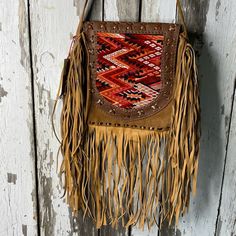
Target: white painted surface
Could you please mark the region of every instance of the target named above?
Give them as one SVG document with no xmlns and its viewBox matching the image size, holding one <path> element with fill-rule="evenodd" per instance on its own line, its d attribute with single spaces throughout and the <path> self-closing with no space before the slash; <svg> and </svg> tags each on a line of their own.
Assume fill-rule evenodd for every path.
<svg viewBox="0 0 236 236">
<path fill-rule="evenodd" d="M 201 103 L 202 113 L 201 118 L 202 134 L 197 193 L 196 197 L 192 199 L 189 213 L 182 221 L 178 228 L 182 235 L 201 236 L 211 236 L 215 234 L 216 219 L 218 211 L 224 162 L 225 156 L 227 137 L 227 133 L 229 126 L 229 118 L 231 110 L 231 98 L 233 91 L 233 85 L 236 73 L 235 64 L 235 38 L 235 33 L 236 15 L 232 13 L 236 7 L 236 2 L 233 0 L 225 0 L 219 1 L 215 0 L 211 0 L 207 14 L 205 30 L 203 39 L 204 45 L 199 60 L 200 66 Z M 223 235 L 228 235 L 225 231 Z"/>
<path fill-rule="evenodd" d="M 176 0 L 164 0 L 166 1 L 160 0 L 142 0 L 142 6 L 141 15 L 142 21 L 147 22 L 156 22 L 171 23 L 175 22 L 176 10 Z"/>
<path fill-rule="evenodd" d="M 12 0 L 2 0 L 0 3 L 0 210 L 0 235 L 33 235 L 37 235 L 37 215 L 36 208 L 34 152 L 34 142 L 32 116 L 31 81 L 28 32 L 27 11 L 27 2 L 23 0 L 16 1 Z"/>
<path fill-rule="evenodd" d="M 27 12 L 27 0 L 1 0 L 0 5 L 0 175 L 0 204 L 1 212 L 0 235 L 37 235 L 35 188 L 35 165 L 32 101 Z M 172 229 L 167 229 L 162 232 L 162 236 L 182 235 L 191 236 L 214 236 L 219 204 L 223 171 L 231 110 L 231 103 L 235 76 L 236 44 L 235 28 L 236 24 L 236 2 L 232 0 L 210 0 L 209 10 L 200 7 L 208 8 L 207 1 L 191 2 L 191 8 L 197 9 L 191 21 L 206 11 L 206 24 L 202 23 L 204 45 L 199 60 L 200 70 L 202 120 L 202 137 L 197 196 L 192 200 L 189 213 L 181 221 L 176 231 Z M 32 45 L 35 99 L 37 148 L 41 235 L 77 235 L 84 236 L 97 235 L 96 231 L 89 220 L 83 223 L 81 219 L 76 219 L 71 216 L 67 206 L 61 198 L 62 192 L 59 182 L 56 158 L 58 144 L 53 134 L 50 120 L 64 58 L 66 57 L 70 44 L 70 40 L 76 29 L 81 8 L 81 1 L 71 0 L 32 0 L 30 2 L 31 16 Z M 235 161 L 236 152 L 235 147 L 235 109 L 234 107 L 226 162 L 226 166 L 218 226 L 217 235 L 236 235 L 235 220 L 236 216 L 235 191 L 236 186 Z M 162 1 L 142 0 L 141 21 L 173 22 L 176 14 L 175 0 Z M 135 21 L 139 20 L 139 1 L 104 0 L 104 20 Z M 100 236 L 121 236 L 129 234 L 121 229 L 114 231 L 109 226 L 100 231 Z M 157 229 L 141 231 L 134 227 L 132 231 L 132 236 L 157 236 Z M 102 15 L 101 2 L 97 1 L 92 13 L 93 19 L 100 20 Z M 59 107 L 55 117 L 58 131 Z M 205 15 L 201 15 L 204 22 Z M 187 11 L 192 10 L 184 7 Z"/>
<path fill-rule="evenodd" d="M 64 0 L 60 1 L 54 0 L 44 0 L 40 1 L 32 0 L 31 6 L 32 47 L 34 76 L 35 99 L 36 121 L 37 129 L 38 159 L 39 196 L 40 202 L 40 217 L 41 235 L 85 235 L 86 230 L 94 231 L 93 227 L 85 228 L 86 224 L 78 223 L 78 219 L 72 217 L 68 209 L 67 205 L 62 197 L 63 191 L 59 182 L 57 163 L 56 157 L 59 145 L 52 131 L 51 117 L 53 106 L 55 100 L 64 58 L 66 58 L 70 45 L 71 39 L 75 32 L 79 19 L 78 14 L 82 5 L 81 2 L 77 2 L 70 0 Z M 58 132 L 59 133 L 60 108 L 61 102 L 54 118 Z M 61 163 L 59 158 L 58 166 Z"/>
<path fill-rule="evenodd" d="M 229 141 L 226 160 L 227 160 L 225 170 L 225 176 L 223 185 L 222 198 L 220 212 L 218 220 L 217 233 L 216 235 L 219 236 L 232 235 L 232 236 L 236 235 L 236 160 L 235 162 L 236 154 L 236 93 L 234 99 L 234 105 L 232 113 L 231 127 L 229 137 Z"/>
</svg>

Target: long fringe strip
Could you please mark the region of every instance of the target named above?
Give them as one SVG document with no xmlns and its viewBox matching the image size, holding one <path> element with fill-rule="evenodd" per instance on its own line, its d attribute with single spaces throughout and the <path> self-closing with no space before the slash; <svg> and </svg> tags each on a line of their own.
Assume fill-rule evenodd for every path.
<svg viewBox="0 0 236 236">
<path fill-rule="evenodd" d="M 90 78 L 89 71 L 88 53 L 83 33 L 81 33 L 74 45 L 70 54 L 70 64 L 63 96 L 63 107 L 61 119 L 61 129 L 62 135 L 61 150 L 64 158 L 61 168 L 61 172 L 65 177 L 65 188 L 67 201 L 75 214 L 80 208 L 84 212 L 84 216 L 88 215 L 93 218 L 99 229 L 102 225 L 111 224 L 115 227 L 120 220 L 126 227 L 137 224 L 143 229 L 145 222 L 150 227 L 158 221 L 157 217 L 160 216 L 160 226 L 165 219 L 171 224 L 174 220 L 177 225 L 180 214 L 184 214 L 189 205 L 190 191 L 196 192 L 196 185 L 199 149 L 199 100 L 194 50 L 186 41 L 184 34 L 180 34 L 177 63 L 172 121 L 170 131 L 149 131 L 117 127 L 87 126 L 87 119 L 89 107 L 89 99 L 88 95 Z"/>
</svg>

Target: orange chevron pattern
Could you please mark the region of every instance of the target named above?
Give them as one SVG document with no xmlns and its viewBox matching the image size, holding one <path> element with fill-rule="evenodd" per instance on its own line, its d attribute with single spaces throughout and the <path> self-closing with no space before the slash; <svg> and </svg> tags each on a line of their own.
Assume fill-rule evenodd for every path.
<svg viewBox="0 0 236 236">
<path fill-rule="evenodd" d="M 119 107 L 127 109 L 140 108 L 152 102 L 158 95 L 162 87 L 161 74 L 161 61 L 163 49 L 164 35 L 129 34 L 127 33 L 121 34 L 97 32 L 97 69 L 96 86 L 99 92 L 106 100 Z"/>
</svg>

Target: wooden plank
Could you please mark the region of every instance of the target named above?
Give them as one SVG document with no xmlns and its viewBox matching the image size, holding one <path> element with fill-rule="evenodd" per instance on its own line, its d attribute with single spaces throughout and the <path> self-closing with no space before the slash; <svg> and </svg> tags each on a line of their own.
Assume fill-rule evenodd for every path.
<svg viewBox="0 0 236 236">
<path fill-rule="evenodd" d="M 37 215 L 36 186 L 34 141 L 33 122 L 31 82 L 31 73 L 29 51 L 29 45 L 27 1 L 23 0 L 16 1 L 12 0 L 2 0 L 0 3 L 0 62 L 0 121 L 0 184 L 1 188 L 0 195 L 0 206 L 1 210 L 0 217 L 0 235 L 37 235 Z"/>
<path fill-rule="evenodd" d="M 168 22 L 170 23 L 175 21 L 176 11 L 176 6 L 174 1 L 173 3 L 173 0 L 162 1 L 146 0 L 142 0 L 142 2 L 141 7 L 142 5 L 141 13 L 141 17 L 140 17 L 142 22 Z M 146 226 L 143 231 L 134 226 L 132 229 L 132 235 L 135 236 L 151 236 L 158 235 L 158 228 L 157 226 L 153 226 L 150 231 Z"/>
<path fill-rule="evenodd" d="M 139 17 L 139 1 L 135 0 L 130 1 L 110 0 L 104 0 L 104 20 L 107 21 L 138 21 Z M 100 231 L 100 236 L 105 236 L 109 235 L 116 236 L 124 236 L 129 234 L 129 230 L 127 230 L 120 225 L 117 230 L 112 228 L 111 226 L 102 227 Z"/>
<path fill-rule="evenodd" d="M 236 177 L 235 173 L 236 167 L 235 155 L 236 151 L 236 145 L 235 147 L 236 141 L 236 80 L 235 83 L 235 89 L 233 99 L 234 97 L 232 111 L 232 115 L 230 125 L 229 141 L 228 146 L 226 159 L 225 170 L 224 172 L 225 174 L 223 183 L 221 203 L 219 210 L 219 213 L 217 221 L 217 225 L 215 235 L 218 236 L 230 235 L 234 236 L 236 233 L 236 226 L 235 222 L 236 208 L 235 202 L 236 196 L 235 185 L 236 187 Z"/>
<path fill-rule="evenodd" d="M 164 0 L 142 0 L 141 19 L 141 21 L 146 22 L 158 22 L 171 23 L 175 22 L 176 12 L 176 7 L 175 0 L 168 0 L 162 1 Z"/>
<path fill-rule="evenodd" d="M 43 1 L 31 0 L 31 18 L 32 40 L 32 48 L 33 60 L 36 115 L 37 132 L 38 156 L 39 200 L 40 198 L 40 223 L 41 235 L 93 235 L 97 235 L 97 231 L 90 219 L 82 220 L 81 217 L 77 218 L 73 217 L 67 205 L 64 201 L 66 199 L 61 199 L 63 191 L 59 182 L 57 161 L 56 158 L 59 145 L 53 133 L 51 123 L 51 117 L 53 106 L 55 100 L 60 78 L 64 58 L 67 56 L 71 39 L 75 32 L 79 19 L 79 15 L 83 6 L 83 1 L 65 0 L 58 1 L 56 0 L 41 0 Z M 59 131 L 60 109 L 61 101 L 55 116 L 56 129 Z M 100 12 L 101 1 L 96 4 L 98 8 L 93 11 L 98 13 Z M 95 18 L 101 18 L 101 14 L 97 14 Z M 58 165 L 61 163 L 61 155 L 59 158 Z"/>
<path fill-rule="evenodd" d="M 188 12 L 187 22 L 190 30 L 194 33 L 195 44 L 199 51 L 200 56 L 199 61 L 200 69 L 199 73 L 200 77 L 201 101 L 201 119 L 202 133 L 197 192 L 197 196 L 192 199 L 189 212 L 181 221 L 177 231 L 180 235 L 203 236 L 214 235 L 215 231 L 221 188 L 221 182 L 223 171 L 224 162 L 231 107 L 231 98 L 233 91 L 233 87 L 235 72 L 235 49 L 233 46 L 235 39 L 235 32 L 234 28 L 236 20 L 235 14 L 230 13 L 235 11 L 236 7 L 236 2 L 233 0 L 225 1 L 221 0 L 212 0 L 210 1 L 192 1 L 190 6 L 190 1 L 186 1 L 184 9 Z M 221 235 L 228 235 L 226 232 Z"/>
</svg>

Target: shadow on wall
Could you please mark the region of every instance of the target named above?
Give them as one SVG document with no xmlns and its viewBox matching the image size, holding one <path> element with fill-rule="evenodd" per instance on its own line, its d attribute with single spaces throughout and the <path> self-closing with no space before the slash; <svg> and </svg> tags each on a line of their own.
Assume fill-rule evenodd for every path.
<svg viewBox="0 0 236 236">
<path fill-rule="evenodd" d="M 222 137 L 221 129 L 224 110 L 225 108 L 221 107 L 219 81 L 221 80 L 219 73 L 219 65 L 217 65 L 218 58 L 212 46 L 212 43 L 207 41 L 205 30 L 206 21 L 209 5 L 209 0 L 194 0 L 190 1 L 183 1 L 186 8 L 184 8 L 190 40 L 195 49 L 197 57 L 199 72 L 200 94 L 201 116 L 201 140 L 197 190 L 197 196 L 191 198 L 191 205 L 188 214 L 181 219 L 181 228 L 185 228 L 184 224 L 188 221 L 187 227 L 194 228 L 198 220 L 207 222 L 212 210 L 213 209 L 211 205 L 214 204 L 215 210 L 214 214 L 217 214 L 218 203 L 220 191 L 224 158 L 224 145 L 225 133 Z M 161 236 L 172 235 L 181 235 L 181 231 L 172 227 L 165 227 L 161 232 Z M 213 198 L 217 200 L 217 202 L 212 202 Z"/>
<path fill-rule="evenodd" d="M 214 52 L 211 47 L 211 43 L 205 41 L 203 36 L 203 41 L 204 45 L 201 51 L 201 55 L 199 58 L 199 71 L 200 91 L 201 113 L 201 144 L 199 165 L 198 184 L 198 193 L 195 199 L 195 207 L 194 211 L 197 216 L 201 217 L 201 213 L 205 216 L 204 212 L 208 213 L 209 206 L 214 202 L 209 202 L 213 198 L 209 195 L 213 193 L 218 195 L 220 191 L 221 178 L 223 165 L 224 153 L 223 138 L 221 138 L 221 133 L 220 129 L 222 121 L 222 117 L 220 109 L 221 105 L 220 98 L 220 90 L 218 86 L 218 82 L 220 79 L 218 72 L 219 67 L 216 63 Z M 219 180 L 218 184 L 215 180 Z"/>
<path fill-rule="evenodd" d="M 193 199 L 190 211 L 191 212 L 188 217 L 190 221 L 191 215 L 195 215 L 194 220 L 204 218 L 208 215 L 210 215 L 211 204 L 214 204 L 212 195 L 218 196 L 220 191 L 224 154 L 224 141 L 225 136 L 222 136 L 220 126 L 221 128 L 224 108 L 220 109 L 221 105 L 220 96 L 219 80 L 223 78 L 219 78 L 219 65 L 216 64 L 217 60 L 216 55 L 213 50 L 212 43 L 208 42 L 204 34 L 209 4 L 209 0 L 205 0 L 201 1 L 197 0 L 193 0 L 188 5 L 186 1 L 187 22 L 189 23 L 188 27 L 192 33 L 190 36 L 198 56 L 200 91 L 201 113 L 201 143 L 198 180 L 197 196 Z M 218 205 L 215 205 L 215 211 L 217 212 Z"/>
</svg>

